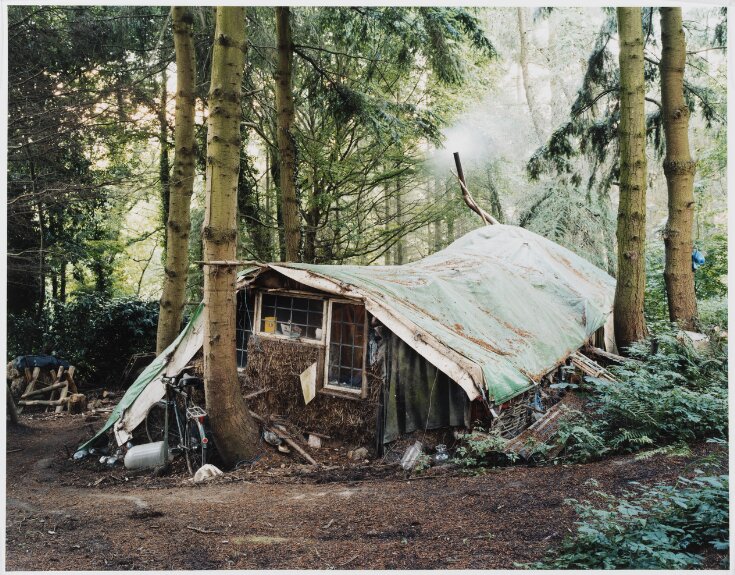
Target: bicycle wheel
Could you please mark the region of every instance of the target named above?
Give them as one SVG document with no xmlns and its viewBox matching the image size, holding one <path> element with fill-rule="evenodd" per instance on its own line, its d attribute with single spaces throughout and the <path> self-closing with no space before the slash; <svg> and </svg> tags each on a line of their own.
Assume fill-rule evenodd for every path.
<svg viewBox="0 0 735 575">
<path fill-rule="evenodd" d="M 188 470 L 193 476 L 199 468 L 206 464 L 207 460 L 207 445 L 205 441 L 204 428 L 200 422 L 193 420 L 187 420 L 185 444 L 186 445 L 185 454 Z"/>
<path fill-rule="evenodd" d="M 152 406 L 146 416 L 145 423 L 146 434 L 150 442 L 164 441 L 164 433 L 166 402 L 162 400 Z M 169 412 L 169 436 L 168 441 L 170 446 L 175 446 L 180 443 L 180 439 L 173 412 Z"/>
</svg>

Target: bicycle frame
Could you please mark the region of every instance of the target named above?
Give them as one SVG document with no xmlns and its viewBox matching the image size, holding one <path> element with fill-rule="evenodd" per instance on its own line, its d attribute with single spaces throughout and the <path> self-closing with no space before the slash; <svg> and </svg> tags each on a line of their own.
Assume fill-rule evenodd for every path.
<svg viewBox="0 0 735 575">
<path fill-rule="evenodd" d="M 193 421 L 197 425 L 199 436 L 202 440 L 202 449 L 209 449 L 209 441 L 203 423 L 207 414 L 201 407 L 191 404 L 189 395 L 186 392 L 173 382 L 176 378 L 162 378 L 166 388 L 166 396 L 165 400 L 166 408 L 166 421 L 168 421 L 169 411 L 173 407 L 173 414 L 179 437 L 178 445 L 174 446 L 168 445 L 168 422 L 165 426 L 166 441 L 169 449 L 173 452 L 179 453 L 185 450 L 190 450 L 191 446 L 187 444 L 186 434 L 188 421 Z M 183 415 L 176 399 L 177 395 L 183 398 L 184 407 L 186 411 Z"/>
</svg>

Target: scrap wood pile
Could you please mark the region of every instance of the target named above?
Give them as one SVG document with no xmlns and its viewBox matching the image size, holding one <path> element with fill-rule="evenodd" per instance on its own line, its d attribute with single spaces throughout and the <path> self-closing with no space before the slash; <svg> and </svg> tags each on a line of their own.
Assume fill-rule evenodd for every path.
<svg viewBox="0 0 735 575">
<path fill-rule="evenodd" d="M 66 407 L 71 413 L 80 413 L 86 409 L 86 399 L 84 395 L 80 394 L 74 380 L 75 367 L 53 356 L 20 356 L 7 365 L 7 377 L 11 379 L 10 390 L 12 395 L 17 398 L 18 412 L 22 412 L 25 407 L 38 406 L 60 414 Z"/>
<path fill-rule="evenodd" d="M 585 401 L 576 393 L 569 391 L 556 403 L 548 409 L 545 413 L 529 426 L 507 441 L 505 448 L 507 453 L 515 453 L 527 460 L 533 453 L 532 445 L 549 444 L 550 440 L 555 436 L 566 414 L 572 411 L 580 411 L 585 409 Z M 588 357 L 579 352 L 574 352 L 569 357 L 569 363 L 581 373 L 573 376 L 569 381 L 578 381 L 581 377 L 586 376 L 615 381 L 615 377 L 606 369 Z M 564 446 L 556 443 L 546 454 L 547 457 L 553 457 L 559 454 Z"/>
</svg>

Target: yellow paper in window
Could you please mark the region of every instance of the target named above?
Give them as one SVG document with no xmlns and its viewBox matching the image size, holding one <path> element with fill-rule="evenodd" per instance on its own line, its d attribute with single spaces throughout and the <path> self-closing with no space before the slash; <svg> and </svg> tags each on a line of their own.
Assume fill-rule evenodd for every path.
<svg viewBox="0 0 735 575">
<path fill-rule="evenodd" d="M 276 329 L 276 317 L 272 316 L 264 317 L 264 327 L 263 331 L 266 333 L 275 333 Z"/>
<path fill-rule="evenodd" d="M 306 405 L 315 397 L 316 391 L 317 362 L 314 363 L 300 374 L 300 379 L 304 399 Z"/>
</svg>

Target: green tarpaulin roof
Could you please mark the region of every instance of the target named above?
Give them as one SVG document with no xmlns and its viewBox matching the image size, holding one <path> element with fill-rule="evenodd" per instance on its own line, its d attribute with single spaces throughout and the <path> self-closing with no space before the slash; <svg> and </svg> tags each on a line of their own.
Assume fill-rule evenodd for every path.
<svg viewBox="0 0 735 575">
<path fill-rule="evenodd" d="M 468 233 L 443 250 L 416 262 L 398 266 L 315 265 L 290 263 L 273 265 L 275 269 L 313 287 L 323 286 L 322 278 L 342 287 L 343 292 L 372 301 L 412 324 L 414 337 L 427 339 L 455 352 L 479 368 L 483 382 L 473 382 L 484 386 L 487 397 L 500 403 L 527 389 L 587 340 L 606 320 L 612 308 L 615 280 L 605 272 L 567 249 L 523 228 L 505 225 L 491 225 Z"/>
</svg>

